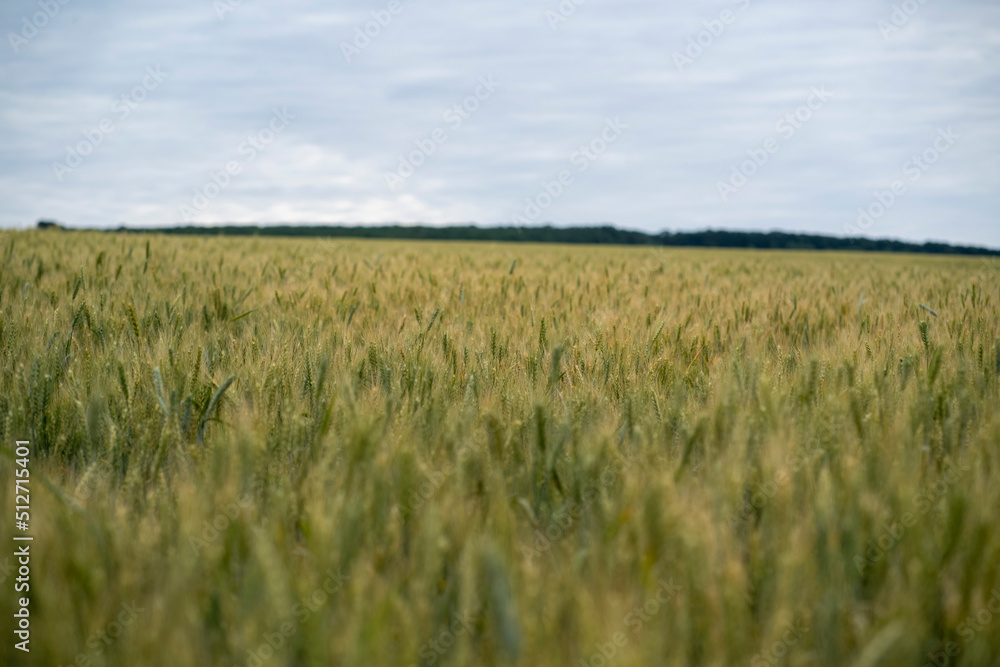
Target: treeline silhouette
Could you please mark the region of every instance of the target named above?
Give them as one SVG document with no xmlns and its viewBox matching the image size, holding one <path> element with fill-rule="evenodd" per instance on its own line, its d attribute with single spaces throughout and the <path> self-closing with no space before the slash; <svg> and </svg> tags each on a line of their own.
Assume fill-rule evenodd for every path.
<svg viewBox="0 0 1000 667">
<path fill-rule="evenodd" d="M 111 231 L 130 233 L 149 233 L 216 236 L 245 236 L 422 240 L 634 245 L 687 247 L 896 252 L 999 256 L 1000 250 L 932 242 L 920 244 L 888 239 L 850 238 L 779 232 L 759 232 L 716 230 L 651 233 L 618 229 L 610 225 L 563 228 L 549 226 L 535 227 L 480 227 L 472 225 L 435 227 L 394 225 L 382 226 L 272 225 L 263 226 L 247 225 L 192 226 L 160 228 L 139 228 L 123 226 Z M 45 227 L 57 226 L 45 220 Z"/>
</svg>

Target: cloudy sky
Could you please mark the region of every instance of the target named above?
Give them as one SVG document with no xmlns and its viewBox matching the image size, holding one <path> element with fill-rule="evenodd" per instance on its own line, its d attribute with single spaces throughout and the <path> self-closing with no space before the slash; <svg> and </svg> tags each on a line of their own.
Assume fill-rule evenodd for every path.
<svg viewBox="0 0 1000 667">
<path fill-rule="evenodd" d="M 270 222 L 552 224 L 608 223 L 643 230 L 721 228 L 797 231 L 1000 245 L 1000 6 L 993 0 L 840 0 L 739 0 L 688 2 L 574 0 L 376 0 L 339 2 L 239 0 L 5 0 L 0 6 L 4 43 L 0 45 L 0 227 L 22 227 L 50 217 L 72 226 L 161 225 L 176 223 Z"/>
</svg>

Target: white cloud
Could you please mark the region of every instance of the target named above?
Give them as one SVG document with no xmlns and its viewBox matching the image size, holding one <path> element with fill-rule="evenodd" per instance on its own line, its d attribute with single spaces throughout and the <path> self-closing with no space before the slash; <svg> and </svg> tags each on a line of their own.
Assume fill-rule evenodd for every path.
<svg viewBox="0 0 1000 667">
<path fill-rule="evenodd" d="M 0 171 L 5 197 L 0 226 L 22 226 L 52 216 L 74 225 L 165 224 L 179 221 L 178 207 L 235 153 L 243 137 L 265 125 L 274 107 L 289 106 L 297 119 L 197 218 L 206 221 L 503 223 L 597 131 L 606 117 L 622 116 L 631 126 L 627 134 L 544 213 L 556 224 L 611 222 L 630 228 L 782 228 L 836 234 L 940 127 L 953 126 L 964 137 L 870 233 L 919 240 L 927 238 L 999 246 L 1000 102 L 995 66 L 1000 49 L 1000 7 L 976 0 L 927 4 L 900 30 L 883 39 L 876 22 L 891 12 L 891 4 L 848 0 L 838 4 L 755 0 L 681 73 L 672 57 L 724 10 L 743 1 L 585 3 L 553 32 L 545 17 L 546 3 L 511 0 L 404 2 L 404 9 L 348 64 L 339 48 L 385 4 L 350 0 L 332 10 L 318 0 L 296 0 L 279 6 L 245 2 L 220 21 L 207 0 L 156 1 L 136 6 L 98 1 L 69 4 L 17 53 L 0 47 L 0 140 L 7 149 Z M 775 120 L 800 105 L 811 86 L 826 84 L 836 96 L 727 203 L 714 190 L 742 155 L 772 134 Z M 145 66 L 159 64 L 172 75 L 72 175 L 58 182 L 50 165 L 105 115 L 113 100 L 136 85 Z M 442 111 L 468 95 L 480 76 L 494 74 L 504 85 L 394 193 L 385 186 L 384 173 L 397 167 L 399 154 L 443 124 Z M 1 32 L 18 31 L 22 17 L 38 10 L 34 1 L 13 0 L 0 7 Z"/>
</svg>

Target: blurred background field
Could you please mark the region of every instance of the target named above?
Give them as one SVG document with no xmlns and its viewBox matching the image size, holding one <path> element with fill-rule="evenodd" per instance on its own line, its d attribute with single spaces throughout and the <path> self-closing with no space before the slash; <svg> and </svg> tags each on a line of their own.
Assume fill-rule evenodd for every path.
<svg viewBox="0 0 1000 667">
<path fill-rule="evenodd" d="M 9 633 L 0 660 L 9 665 L 974 665 L 1000 665 L 1000 399 L 1000 264 L 994 259 L 902 255 L 338 240 L 142 236 L 48 230 L 0 233 L 0 443 L 9 454 L 17 438 L 31 441 L 32 652 L 15 652 Z M 14 460 L 0 456 L 1 539 L 13 545 Z M 0 554 L 0 613 L 10 620 L 16 607 L 11 564 Z"/>
</svg>

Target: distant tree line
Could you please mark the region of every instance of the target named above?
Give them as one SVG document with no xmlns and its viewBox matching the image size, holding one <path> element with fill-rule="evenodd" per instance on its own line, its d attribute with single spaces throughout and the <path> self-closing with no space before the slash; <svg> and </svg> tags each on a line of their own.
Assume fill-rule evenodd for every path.
<svg viewBox="0 0 1000 667">
<path fill-rule="evenodd" d="M 683 247 L 864 251 L 999 256 L 1000 250 L 931 242 L 920 244 L 888 239 L 851 238 L 779 232 L 758 232 L 715 230 L 651 233 L 618 229 L 610 225 L 564 228 L 548 227 L 478 227 L 473 225 L 437 227 L 392 225 L 382 226 L 276 225 L 268 226 L 244 225 L 223 225 L 219 226 L 185 226 L 162 228 L 120 227 L 111 231 L 123 233 L 149 233 L 216 236 L 259 236 L 282 237 L 397 239 L 404 240 L 477 241 L 613 245 L 637 245 Z M 59 227 L 49 221 L 39 221 L 39 227 Z"/>
</svg>

